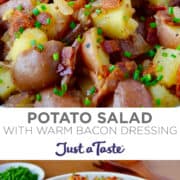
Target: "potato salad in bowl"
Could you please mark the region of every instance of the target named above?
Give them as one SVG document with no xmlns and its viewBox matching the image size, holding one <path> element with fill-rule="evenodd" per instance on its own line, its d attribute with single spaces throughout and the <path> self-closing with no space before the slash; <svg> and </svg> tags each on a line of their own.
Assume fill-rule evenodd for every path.
<svg viewBox="0 0 180 180">
<path fill-rule="evenodd" d="M 0 105 L 7 107 L 177 107 L 180 103 L 180 1 L 175 0 L 73 0 L 2 0 L 0 3 Z"/>
</svg>

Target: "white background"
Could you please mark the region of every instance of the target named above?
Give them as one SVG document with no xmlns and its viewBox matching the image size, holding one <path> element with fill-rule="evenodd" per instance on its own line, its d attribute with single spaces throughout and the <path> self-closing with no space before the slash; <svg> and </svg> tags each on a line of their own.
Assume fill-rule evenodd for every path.
<svg viewBox="0 0 180 180">
<path fill-rule="evenodd" d="M 179 108 L 150 109 L 146 108 L 133 109 L 107 108 L 109 109 L 97 108 L 93 109 L 89 108 L 53 109 L 14 109 L 2 108 L 0 111 L 0 159 L 3 160 L 64 160 L 91 160 L 99 159 L 103 160 L 108 159 L 116 160 L 114 159 L 131 160 L 137 159 L 140 160 L 180 160 L 180 123 Z M 91 113 L 92 119 L 91 123 L 82 125 L 79 121 L 75 124 L 71 123 L 55 124 L 51 121 L 43 126 L 67 126 L 65 127 L 88 126 L 92 127 L 95 126 L 113 126 L 119 127 L 123 125 L 119 123 L 101 124 L 97 123 L 97 114 L 100 112 L 104 112 L 108 114 L 112 112 L 119 114 L 119 112 L 123 112 L 124 118 L 128 119 L 133 112 L 137 112 L 139 116 L 143 112 L 147 112 L 151 113 L 153 118 L 151 123 L 147 125 L 154 126 L 162 126 L 166 127 L 175 126 L 179 132 L 175 135 L 104 135 L 94 135 L 88 134 L 79 136 L 75 134 L 71 135 L 38 135 L 38 133 L 18 135 L 6 135 L 3 131 L 2 127 L 6 126 L 26 126 L 35 128 L 35 127 L 43 125 L 38 120 L 34 120 L 32 124 L 28 124 L 27 115 L 29 111 L 38 113 L 43 112 L 51 113 L 52 112 L 78 112 L 80 113 L 87 112 Z M 123 154 L 108 154 L 104 153 L 99 156 L 95 153 L 87 154 L 67 154 L 61 157 L 56 156 L 55 153 L 57 150 L 56 144 L 59 142 L 66 142 L 72 146 L 76 146 L 81 142 L 85 146 L 90 146 L 93 141 L 106 141 L 108 146 L 113 144 L 111 143 L 116 143 L 118 145 L 123 145 L 126 149 Z M 143 124 L 140 124 L 135 123 L 127 125 L 127 127 L 131 125 L 135 126 L 139 126 Z"/>
</svg>

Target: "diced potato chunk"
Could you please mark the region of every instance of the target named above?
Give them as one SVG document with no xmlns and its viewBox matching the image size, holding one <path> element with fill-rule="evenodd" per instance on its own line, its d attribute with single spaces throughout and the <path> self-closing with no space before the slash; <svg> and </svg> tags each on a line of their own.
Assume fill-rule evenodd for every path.
<svg viewBox="0 0 180 180">
<path fill-rule="evenodd" d="M 52 17 L 51 16 L 49 25 L 42 25 L 41 29 L 47 34 L 49 40 L 50 39 L 59 39 L 63 37 L 64 33 L 67 29 L 69 27 L 70 17 L 72 16 L 68 15 L 65 15 L 61 13 L 60 9 L 57 8 L 57 5 L 53 4 L 42 4 L 36 7 L 41 11 L 39 12 L 44 12 L 49 13 Z M 44 10 L 42 9 L 42 5 L 43 5 L 47 8 Z"/>
<path fill-rule="evenodd" d="M 134 33 L 138 25 L 137 23 L 132 17 L 134 10 L 131 5 L 131 1 L 129 0 L 124 0 L 120 3 L 119 7 L 101 11 L 103 12 L 99 14 L 95 13 L 92 14 L 92 18 L 95 25 L 95 26 L 100 27 L 101 27 L 103 31 L 108 37 L 115 38 L 124 39 L 128 37 L 130 35 Z"/>
<path fill-rule="evenodd" d="M 156 106 L 163 107 L 171 107 L 178 106 L 180 103 L 179 99 L 174 95 L 170 93 L 170 91 L 163 86 L 158 84 L 157 85 L 150 87 L 150 91 L 152 95 L 154 101 L 154 105 Z"/>
<path fill-rule="evenodd" d="M 7 68 L 3 66 L 0 66 L 0 99 L 4 99 L 3 100 L 7 98 L 10 94 L 16 90 L 15 84 L 14 86 L 11 76 L 11 74 L 10 69 Z"/>
<path fill-rule="evenodd" d="M 83 59 L 87 67 L 92 71 L 97 74 L 100 72 L 103 65 L 108 65 L 110 64 L 109 60 L 109 56 L 108 55 L 103 49 L 98 41 L 98 40 L 103 41 L 103 39 L 102 35 L 98 35 L 97 30 L 97 28 L 91 28 L 91 29 L 87 31 L 84 35 L 84 40 L 81 47 L 82 47 L 82 51 Z"/>
<path fill-rule="evenodd" d="M 176 84 L 176 76 L 178 68 L 180 64 L 180 51 L 172 49 L 169 49 L 159 48 L 153 60 L 154 63 L 157 68 L 156 73 L 158 75 L 163 75 L 163 78 L 160 83 L 168 87 L 172 87 L 171 86 Z M 161 71 L 157 70 L 160 69 L 157 67 L 161 67 Z"/>
<path fill-rule="evenodd" d="M 22 52 L 31 48 L 32 48 L 32 41 L 33 41 L 37 44 L 43 44 L 47 41 L 47 37 L 45 33 L 42 31 L 36 28 L 31 28 L 33 29 L 26 29 L 20 37 L 20 38 L 15 40 L 13 45 L 7 57 L 8 61 L 9 60 L 15 61 L 18 55 Z"/>
<path fill-rule="evenodd" d="M 168 6 L 168 4 L 170 0 L 149 0 L 149 1 L 152 5 L 161 6 Z"/>
</svg>

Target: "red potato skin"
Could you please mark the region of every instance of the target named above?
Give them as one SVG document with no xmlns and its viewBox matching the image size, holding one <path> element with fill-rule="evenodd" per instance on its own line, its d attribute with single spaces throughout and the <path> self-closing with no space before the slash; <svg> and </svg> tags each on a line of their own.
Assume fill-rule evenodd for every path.
<svg viewBox="0 0 180 180">
<path fill-rule="evenodd" d="M 53 93 L 53 88 L 50 88 L 45 90 L 40 93 L 42 98 L 41 101 L 36 101 L 34 105 L 34 107 L 82 107 L 82 105 L 80 97 L 75 94 L 68 92 L 63 96 L 58 96 Z"/>
<path fill-rule="evenodd" d="M 169 16 L 168 16 L 166 11 L 158 11 L 158 12 L 155 17 L 156 17 L 157 29 L 157 34 L 161 45 L 167 48 L 169 48 L 176 49 L 177 47 L 180 43 L 180 34 L 168 28 L 172 26 L 172 27 L 175 25 L 170 25 L 170 22 L 168 25 L 168 21 L 171 21 Z M 180 29 L 180 25 L 178 24 L 176 25 L 179 26 Z M 180 11 L 180 8 L 179 9 Z"/>
<path fill-rule="evenodd" d="M 54 53 L 58 53 L 60 54 L 63 47 L 63 44 L 59 42 L 55 41 L 48 41 L 44 46 L 44 50 L 41 52 L 35 49 L 32 49 L 25 51 L 19 55 L 12 69 L 12 76 L 14 80 L 15 85 L 22 91 L 37 91 L 55 83 L 59 78 L 58 74 L 56 72 L 57 67 L 59 63 L 59 61 L 54 61 L 53 59 L 53 55 Z"/>
<path fill-rule="evenodd" d="M 125 80 L 127 81 L 123 81 L 119 82 L 119 83 L 115 91 L 114 96 L 113 103 L 113 107 L 151 107 L 153 106 L 152 99 L 151 95 L 145 87 L 145 86 L 138 82 L 133 80 Z"/>
</svg>

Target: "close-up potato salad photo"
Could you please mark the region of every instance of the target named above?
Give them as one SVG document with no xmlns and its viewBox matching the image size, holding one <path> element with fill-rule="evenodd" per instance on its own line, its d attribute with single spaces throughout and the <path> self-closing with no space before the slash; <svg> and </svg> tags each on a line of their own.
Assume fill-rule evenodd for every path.
<svg viewBox="0 0 180 180">
<path fill-rule="evenodd" d="M 180 105 L 180 0 L 66 0 L 0 0 L 0 106 L 5 107 L 176 107 Z"/>
</svg>

